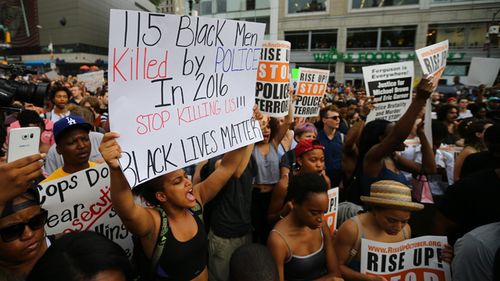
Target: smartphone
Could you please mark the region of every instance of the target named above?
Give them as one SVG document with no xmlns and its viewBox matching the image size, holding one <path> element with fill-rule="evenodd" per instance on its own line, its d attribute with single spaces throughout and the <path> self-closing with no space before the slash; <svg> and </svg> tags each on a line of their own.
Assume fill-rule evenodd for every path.
<svg viewBox="0 0 500 281">
<path fill-rule="evenodd" d="M 9 134 L 9 140 L 7 158 L 7 162 L 12 162 L 21 158 L 39 153 L 40 136 L 41 132 L 40 127 L 24 127 L 22 128 L 15 128 L 11 130 Z"/>
</svg>

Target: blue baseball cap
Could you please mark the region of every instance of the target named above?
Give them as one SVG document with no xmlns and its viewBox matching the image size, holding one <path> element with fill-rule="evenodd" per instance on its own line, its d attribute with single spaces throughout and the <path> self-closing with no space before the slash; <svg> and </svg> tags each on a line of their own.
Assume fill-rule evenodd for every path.
<svg viewBox="0 0 500 281">
<path fill-rule="evenodd" d="M 65 132 L 69 130 L 70 129 L 81 128 L 86 130 L 89 131 L 92 129 L 92 125 L 88 123 L 81 117 L 73 115 L 69 115 L 69 116 L 63 118 L 54 123 L 53 130 L 54 136 L 56 143 L 58 143 L 60 138 L 63 134 Z"/>
</svg>

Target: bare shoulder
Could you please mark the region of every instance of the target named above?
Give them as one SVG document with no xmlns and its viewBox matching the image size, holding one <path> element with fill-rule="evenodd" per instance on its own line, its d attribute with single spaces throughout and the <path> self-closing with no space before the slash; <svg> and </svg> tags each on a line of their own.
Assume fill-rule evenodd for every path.
<svg viewBox="0 0 500 281">
<path fill-rule="evenodd" d="M 358 235 L 358 227 L 356 223 L 351 219 L 349 219 L 344 222 L 340 227 L 335 237 L 335 241 L 338 243 L 345 244 L 353 244 L 356 242 Z"/>
</svg>

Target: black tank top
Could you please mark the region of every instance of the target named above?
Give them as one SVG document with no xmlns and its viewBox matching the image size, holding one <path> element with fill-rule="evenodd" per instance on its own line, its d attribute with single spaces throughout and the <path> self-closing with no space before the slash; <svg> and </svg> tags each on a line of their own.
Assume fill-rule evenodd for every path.
<svg viewBox="0 0 500 281">
<path fill-rule="evenodd" d="M 198 229 L 197 233 L 191 240 L 184 242 L 177 241 L 170 229 L 164 238 L 166 240 L 163 251 L 160 257 L 159 261 L 154 270 L 157 280 L 165 281 L 176 280 L 189 280 L 193 279 L 203 272 L 207 264 L 208 256 L 208 239 L 202 222 L 196 215 L 192 213 L 193 216 L 196 221 Z M 161 212 L 161 216 L 165 216 L 165 212 Z M 162 239 L 162 237 L 158 237 L 158 239 Z"/>
</svg>

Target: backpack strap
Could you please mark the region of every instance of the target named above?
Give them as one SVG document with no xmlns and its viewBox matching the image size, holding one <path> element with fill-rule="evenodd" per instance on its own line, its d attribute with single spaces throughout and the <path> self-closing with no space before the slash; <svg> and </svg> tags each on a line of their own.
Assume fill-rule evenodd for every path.
<svg viewBox="0 0 500 281">
<path fill-rule="evenodd" d="M 361 239 L 364 235 L 363 234 L 362 226 L 358 216 L 354 216 L 353 218 L 350 218 L 356 223 L 358 231 L 357 239 L 355 243 L 353 248 L 351 248 L 349 255 L 349 257 L 346 263 L 347 264 L 348 264 L 356 257 L 359 252 L 361 244 Z"/>
<path fill-rule="evenodd" d="M 151 269 L 154 274 L 154 270 L 162 254 L 165 249 L 166 237 L 169 230 L 168 218 L 165 212 L 162 208 L 156 208 L 160 212 L 161 218 L 161 222 L 159 235 L 157 239 L 157 243 L 152 256 L 151 261 Z M 190 209 L 190 210 L 193 215 L 196 216 L 203 222 L 203 209 L 199 201 L 196 199 L 196 206 Z"/>
<path fill-rule="evenodd" d="M 166 240 L 166 236 L 169 230 L 168 219 L 165 212 L 162 208 L 158 208 L 156 209 L 160 212 L 161 220 L 160 231 L 157 240 L 157 244 L 154 250 L 151 261 L 151 268 L 153 272 L 163 252 Z"/>
<path fill-rule="evenodd" d="M 340 131 L 341 144 L 344 144 L 345 136 L 345 134 L 344 134 L 341 132 Z"/>
</svg>

